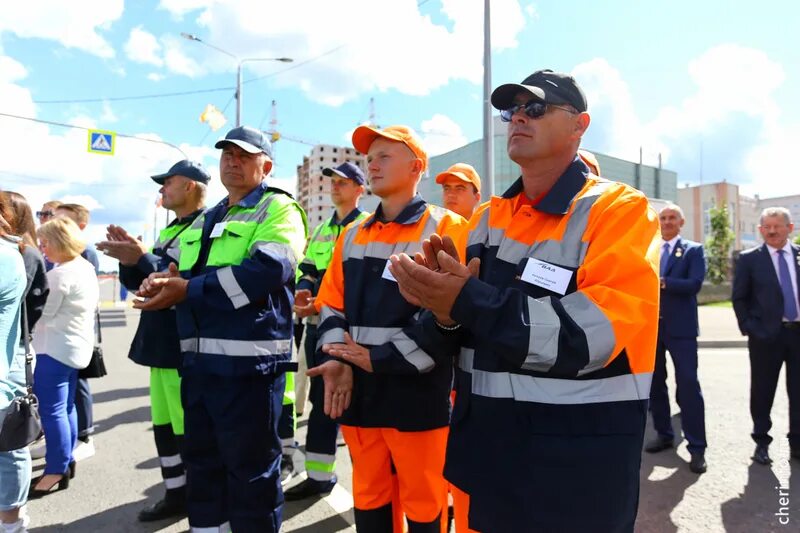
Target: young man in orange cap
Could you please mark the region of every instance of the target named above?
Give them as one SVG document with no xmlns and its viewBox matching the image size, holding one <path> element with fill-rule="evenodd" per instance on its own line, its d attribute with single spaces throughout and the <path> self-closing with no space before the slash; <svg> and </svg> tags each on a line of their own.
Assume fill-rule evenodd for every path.
<svg viewBox="0 0 800 533">
<path fill-rule="evenodd" d="M 464 163 L 456 163 L 443 172 L 438 174 L 436 178 L 436 183 L 442 186 L 444 207 L 462 216 L 468 220 L 472 215 L 476 207 L 480 204 L 481 196 L 481 182 L 480 177 L 476 171 L 471 165 Z"/>
<path fill-rule="evenodd" d="M 346 228 L 339 239 L 315 303 L 320 311 L 318 354 L 325 362 L 308 372 L 310 376 L 322 375 L 325 383 L 325 413 L 339 420 L 353 460 L 353 491 L 357 531 L 383 533 L 393 530 L 393 499 L 406 515 L 409 533 L 445 532 L 448 486 L 442 475 L 446 447 L 452 365 L 434 363 L 445 354 L 433 354 L 441 340 L 437 331 L 421 332 L 420 308 L 409 304 L 401 295 L 396 282 L 388 271 L 389 257 L 401 251 L 412 254 L 422 251 L 423 240 L 435 230 L 462 239 L 467 221 L 452 212 L 426 203 L 417 193 L 417 185 L 427 165 L 427 155 L 414 131 L 404 126 L 391 126 L 381 130 L 362 125 L 353 132 L 353 147 L 368 155 L 368 177 L 373 193 L 382 199 L 374 214 Z M 393 470 L 397 475 L 397 497 L 393 498 Z"/>
</svg>

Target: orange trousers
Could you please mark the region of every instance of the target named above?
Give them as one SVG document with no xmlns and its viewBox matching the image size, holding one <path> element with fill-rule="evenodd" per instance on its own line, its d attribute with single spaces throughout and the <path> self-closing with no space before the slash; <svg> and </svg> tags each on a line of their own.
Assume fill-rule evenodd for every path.
<svg viewBox="0 0 800 533">
<path fill-rule="evenodd" d="M 449 486 L 453 499 L 453 504 L 455 528 L 455 533 L 480 533 L 477 531 L 469 528 L 468 523 L 468 515 L 470 498 L 468 494 L 462 491 L 454 485 L 450 484 Z"/>
<path fill-rule="evenodd" d="M 430 524 L 437 520 L 439 526 L 435 530 L 446 533 L 447 521 L 447 497 L 448 485 L 443 474 L 448 427 L 418 432 L 404 432 L 390 428 L 364 428 L 348 426 L 341 426 L 342 433 L 350 452 L 353 465 L 353 491 L 354 505 L 357 511 L 377 510 L 389 504 L 398 503 L 408 522 L 408 533 L 414 533 L 415 529 L 422 531 L 432 531 Z M 393 521 L 395 533 L 400 533 L 398 519 L 399 513 L 395 512 Z M 396 474 L 392 473 L 393 466 Z"/>
</svg>

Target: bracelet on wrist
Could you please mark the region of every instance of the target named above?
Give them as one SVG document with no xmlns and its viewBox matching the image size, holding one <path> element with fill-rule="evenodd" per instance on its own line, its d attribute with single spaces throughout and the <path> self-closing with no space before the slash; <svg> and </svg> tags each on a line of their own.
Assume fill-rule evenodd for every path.
<svg viewBox="0 0 800 533">
<path fill-rule="evenodd" d="M 445 325 L 441 323 L 434 317 L 434 322 L 437 328 L 438 328 L 446 332 L 452 332 L 458 330 L 461 326 L 461 324 L 456 324 L 449 326 Z"/>
</svg>

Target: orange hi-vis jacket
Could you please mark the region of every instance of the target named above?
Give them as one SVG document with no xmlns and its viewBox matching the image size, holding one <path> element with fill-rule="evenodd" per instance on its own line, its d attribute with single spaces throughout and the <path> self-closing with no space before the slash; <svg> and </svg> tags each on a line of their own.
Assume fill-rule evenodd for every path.
<svg viewBox="0 0 800 533">
<path fill-rule="evenodd" d="M 594 176 L 580 159 L 575 159 L 551 190 L 534 205 L 525 201 L 521 177 L 505 194 L 481 205 L 469 222 L 466 258 L 481 258 L 480 277 L 469 279 L 457 298 L 449 315 L 462 325 L 462 333 L 450 336 L 460 345 L 455 384 L 457 393 L 450 430 L 445 477 L 470 496 L 470 527 L 495 531 L 549 530 L 561 523 L 574 525 L 585 517 L 587 531 L 635 514 L 641 444 L 653 369 L 659 310 L 658 219 L 644 195 L 629 186 Z"/>
<path fill-rule="evenodd" d="M 423 310 L 408 303 L 399 292 L 398 286 L 387 267 L 391 255 L 401 253 L 413 255 L 422 249 L 422 241 L 431 234 L 450 235 L 463 244 L 467 222 L 458 215 L 440 207 L 428 205 L 418 194 L 392 222 L 382 222 L 382 210 L 380 206 L 373 215 L 349 225 L 338 240 L 315 303 L 320 312 L 318 354 L 323 360 L 328 356 L 320 351 L 323 344 L 342 342 L 346 330 L 356 342 L 369 348 L 373 374 L 354 367 L 354 387 L 351 405 L 338 421 L 350 426 L 394 428 L 403 431 L 423 431 L 447 426 L 449 417 L 449 394 L 452 377 L 452 358 L 457 352 L 454 348 L 449 354 L 439 353 L 441 336 L 431 324 L 423 328 L 419 319 Z"/>
</svg>

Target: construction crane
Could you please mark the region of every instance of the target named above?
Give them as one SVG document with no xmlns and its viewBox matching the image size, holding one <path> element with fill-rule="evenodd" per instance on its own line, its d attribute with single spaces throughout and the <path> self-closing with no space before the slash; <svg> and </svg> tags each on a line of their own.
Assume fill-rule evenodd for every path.
<svg viewBox="0 0 800 533">
<path fill-rule="evenodd" d="M 281 140 L 285 140 L 302 144 L 313 146 L 320 144 L 318 141 L 313 141 L 284 134 L 278 131 L 277 108 L 277 102 L 272 99 L 271 106 L 271 113 L 270 128 L 266 131 L 270 136 L 270 140 L 274 144 Z M 274 146 L 273 147 L 273 160 L 275 153 Z"/>
</svg>

